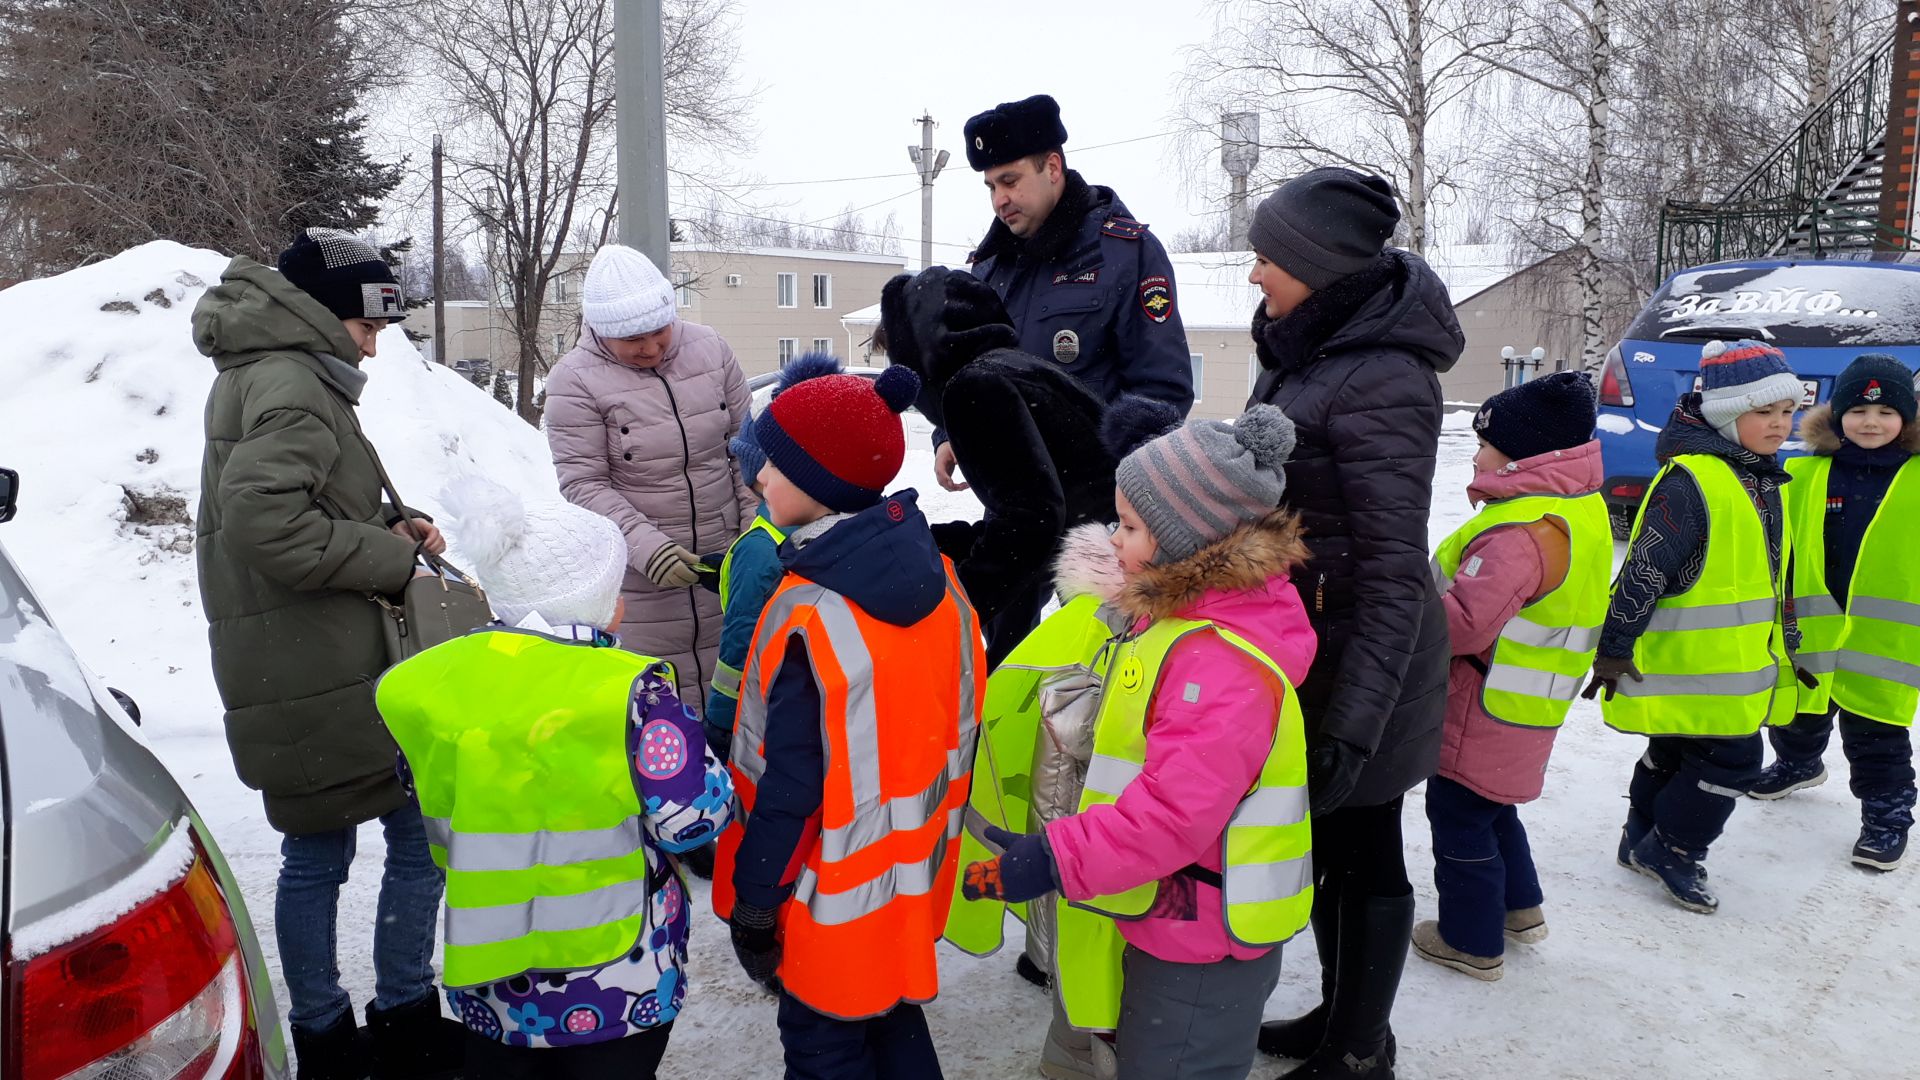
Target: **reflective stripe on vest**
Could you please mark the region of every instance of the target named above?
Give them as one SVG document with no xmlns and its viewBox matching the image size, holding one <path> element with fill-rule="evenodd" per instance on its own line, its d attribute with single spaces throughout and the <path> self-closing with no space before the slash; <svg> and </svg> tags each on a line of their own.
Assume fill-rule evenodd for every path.
<svg viewBox="0 0 1920 1080">
<path fill-rule="evenodd" d="M 730 593 L 731 567 L 735 553 L 741 543 L 756 533 L 765 533 L 777 547 L 785 541 L 787 534 L 760 513 L 746 531 L 730 545 L 722 560 L 719 572 L 719 595 L 723 613 L 730 609 Z M 727 696 L 738 696 L 738 672 L 735 672 L 734 692 Z"/>
<path fill-rule="evenodd" d="M 989 823 L 1018 833 L 1039 827 L 1032 808 L 1032 769 L 1043 740 L 1042 691 L 1055 680 L 1095 675 L 1102 651 L 1121 623 L 1121 617 L 1091 596 L 1079 596 L 1062 605 L 1008 654 L 987 680 L 959 861 L 961 865 L 992 859 L 1004 852 L 985 841 L 984 829 Z M 958 895 L 959 881 L 943 936 L 948 942 L 973 955 L 989 955 L 1003 945 L 1004 914 L 1010 910 L 1024 922 L 1028 906 L 986 899 L 967 901 Z M 1037 902 L 1062 904 L 1056 893 Z M 1116 934 L 1112 948 L 1117 954 L 1122 945 Z"/>
<path fill-rule="evenodd" d="M 817 835 L 803 856 L 792 897 L 782 908 L 783 954 L 779 975 L 785 990 L 817 1012 L 846 1020 L 881 1015 L 903 1001 L 929 1001 L 939 985 L 932 947 L 948 916 L 978 724 L 978 701 L 986 665 L 975 617 L 947 561 L 942 561 L 947 587 L 941 607 L 912 627 L 897 627 L 869 616 L 844 597 L 790 573 L 763 612 L 747 662 L 734 733 L 732 766 L 744 816 L 749 823 L 765 768 L 766 691 L 777 679 L 791 637 L 801 638 L 822 703 L 822 729 L 827 769 Z M 733 905 L 732 874 L 742 830 L 735 827 L 722 837 L 714 878 L 714 908 L 725 917 Z"/>
<path fill-rule="evenodd" d="M 633 781 L 628 742 L 633 685 L 660 660 L 515 631 L 485 630 L 439 645 L 389 670 L 379 682 L 375 699 L 411 770 L 434 860 L 447 870 L 444 981 L 453 988 L 486 985 L 530 971 L 586 971 L 630 952 L 645 926 L 648 859 L 641 829 L 644 811 Z"/>
<path fill-rule="evenodd" d="M 1896 474 L 1861 541 L 1844 609 L 1827 588 L 1825 553 L 1826 503 L 1833 459 L 1823 456 L 1793 459 L 1786 467 L 1795 478 L 1785 489 L 1794 539 L 1793 593 L 1803 644 L 1795 660 L 1817 678 L 1818 687 L 1799 689 L 1799 712 L 1825 714 L 1835 704 L 1857 715 L 1898 726 L 1910 726 L 1920 705 L 1920 596 L 1920 569 L 1904 546 L 1920 527 L 1920 459 L 1909 459 Z"/>
<path fill-rule="evenodd" d="M 1470 544 L 1489 530 L 1502 526 L 1530 524 L 1552 516 L 1567 528 L 1570 560 L 1564 578 L 1556 588 L 1525 606 L 1502 628 L 1492 652 L 1482 690 L 1482 707 L 1491 719 L 1522 727 L 1553 728 L 1561 725 L 1591 666 L 1608 605 L 1607 585 L 1612 547 L 1609 517 L 1604 500 L 1597 492 L 1579 496 L 1523 496 L 1490 503 L 1440 544 L 1434 557 L 1440 579 L 1451 584 Z"/>
<path fill-rule="evenodd" d="M 1750 495 L 1727 461 L 1707 455 L 1682 455 L 1670 460 L 1648 488 L 1649 496 L 1672 469 L 1684 470 L 1701 492 L 1707 515 L 1706 551 L 1699 579 L 1686 592 L 1660 598 L 1648 627 L 1636 643 L 1633 659 L 1643 679 L 1622 678 L 1613 697 L 1602 701 L 1603 718 L 1616 729 L 1639 734 L 1742 738 L 1767 725 L 1791 722 L 1798 700 L 1793 672 L 1786 659 L 1781 620 L 1785 569 L 1771 566 L 1764 526 Z M 1791 517 L 1782 536 L 1781 564 L 1792 561 Z M 1637 542 L 1648 504 L 1643 500 L 1630 543 Z"/>
</svg>

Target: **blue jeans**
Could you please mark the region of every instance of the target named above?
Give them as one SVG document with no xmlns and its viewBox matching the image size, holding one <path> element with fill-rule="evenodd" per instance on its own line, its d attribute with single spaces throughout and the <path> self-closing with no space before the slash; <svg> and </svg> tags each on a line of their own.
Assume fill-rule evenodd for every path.
<svg viewBox="0 0 1920 1080">
<path fill-rule="evenodd" d="M 1541 906 L 1542 895 L 1527 836 L 1515 806 L 1490 801 L 1453 780 L 1436 775 L 1427 782 L 1426 808 L 1432 829 L 1441 938 L 1451 947 L 1476 956 L 1497 957 L 1504 953 L 1504 923 L 1507 912 Z"/>
<path fill-rule="evenodd" d="M 325 1030 L 352 1014 L 352 1001 L 339 980 L 337 938 L 337 901 L 356 852 L 357 827 L 325 832 L 284 836 L 275 905 L 276 929 L 281 965 L 291 1004 L 289 1020 L 294 1027 L 312 1031 Z M 436 920 L 444 888 L 444 875 L 431 857 L 419 807 L 410 803 L 380 818 L 388 845 L 372 941 L 376 985 L 375 1007 L 383 1011 L 414 1003 L 435 993 L 432 959 Z"/>
</svg>

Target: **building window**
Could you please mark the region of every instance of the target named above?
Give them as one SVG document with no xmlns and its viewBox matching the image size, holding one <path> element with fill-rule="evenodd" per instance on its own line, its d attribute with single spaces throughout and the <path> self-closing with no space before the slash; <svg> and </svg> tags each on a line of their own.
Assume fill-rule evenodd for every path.
<svg viewBox="0 0 1920 1080">
<path fill-rule="evenodd" d="M 566 274 L 559 274 L 554 277 L 552 283 L 553 300 L 557 303 L 566 303 L 568 299 L 568 283 Z"/>
<path fill-rule="evenodd" d="M 693 276 L 689 273 L 683 272 L 677 275 L 678 279 L 676 286 L 676 299 L 677 307 L 686 308 L 694 306 L 695 300 L 695 293 L 692 288 Z"/>
<path fill-rule="evenodd" d="M 788 338 L 779 338 L 778 343 L 778 364 L 782 369 L 796 358 L 798 347 L 798 339 Z M 782 275 L 790 277 L 792 275 Z"/>
<path fill-rule="evenodd" d="M 777 273 L 777 306 L 781 308 L 792 308 L 797 306 L 796 294 L 797 290 L 797 275 L 793 273 Z"/>
<path fill-rule="evenodd" d="M 820 354 L 833 355 L 833 339 L 827 338 L 815 338 L 812 342 L 811 352 Z"/>
<path fill-rule="evenodd" d="M 1194 401 L 1198 404 L 1202 399 L 1202 394 L 1205 359 L 1202 353 L 1190 353 L 1191 372 L 1194 395 Z"/>
<path fill-rule="evenodd" d="M 813 306 L 817 309 L 825 309 L 832 307 L 832 279 L 830 274 L 815 274 L 812 276 Z"/>
</svg>

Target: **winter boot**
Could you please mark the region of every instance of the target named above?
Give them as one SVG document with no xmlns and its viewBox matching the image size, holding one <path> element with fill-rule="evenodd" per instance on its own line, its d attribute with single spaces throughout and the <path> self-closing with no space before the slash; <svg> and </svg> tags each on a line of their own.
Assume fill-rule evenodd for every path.
<svg viewBox="0 0 1920 1080">
<path fill-rule="evenodd" d="M 1282 1075 L 1284 1080 L 1393 1080 L 1394 1044 L 1389 1021 L 1411 939 L 1415 902 L 1413 895 L 1389 898 L 1360 896 L 1343 898 L 1334 993 L 1331 999 L 1325 1041 L 1299 1067 Z"/>
<path fill-rule="evenodd" d="M 310 1030 L 296 1025 L 292 1029 L 293 1050 L 297 1061 L 297 1080 L 366 1080 L 369 1068 L 367 1039 L 356 1023 L 354 1015 L 349 1010 L 338 1022 L 324 1029 Z"/>
<path fill-rule="evenodd" d="M 1713 913 L 1717 908 L 1717 898 L 1710 889 L 1707 874 L 1700 862 L 1684 850 L 1669 843 L 1656 830 L 1647 834 L 1632 850 L 1631 859 L 1634 869 L 1660 882 L 1673 900 L 1683 908 L 1700 913 Z"/>
<path fill-rule="evenodd" d="M 1906 830 L 1870 825 L 1864 825 L 1851 854 L 1851 861 L 1855 864 L 1882 872 L 1891 871 L 1899 865 L 1906 849 L 1908 835 Z"/>
<path fill-rule="evenodd" d="M 1421 958 L 1481 980 L 1490 982 L 1499 980 L 1503 974 L 1503 957 L 1497 956 L 1487 957 L 1474 955 L 1455 949 L 1444 940 L 1437 921 L 1427 920 L 1415 925 L 1412 932 L 1412 947 Z"/>
<path fill-rule="evenodd" d="M 1548 933 L 1542 908 L 1537 906 L 1506 912 L 1503 931 L 1508 940 L 1527 945 L 1537 944 L 1547 938 Z"/>
<path fill-rule="evenodd" d="M 709 844 L 683 852 L 678 857 L 680 864 L 696 877 L 702 880 L 711 881 L 713 876 L 715 861 L 715 847 Z"/>
<path fill-rule="evenodd" d="M 430 993 L 419 1001 L 383 1011 L 369 1003 L 366 1012 L 371 1044 L 373 1080 L 456 1080 L 463 1066 L 465 1026 L 442 1017 L 438 993 Z"/>
<path fill-rule="evenodd" d="M 1622 830 L 1621 839 L 1616 856 L 1618 865 L 1626 869 L 1635 870 L 1631 857 L 1632 850 L 1652 830 L 1652 822 L 1636 810 L 1630 809 L 1627 820 Z"/>
<path fill-rule="evenodd" d="M 1770 801 L 1781 799 L 1795 792 L 1821 785 L 1828 779 L 1828 773 L 1822 761 L 1816 759 L 1810 762 L 1796 763 L 1783 759 L 1777 759 L 1774 763 L 1766 767 L 1747 792 L 1751 798 Z"/>
<path fill-rule="evenodd" d="M 1074 1029 L 1068 1024 L 1061 1006 L 1057 1000 L 1054 1005 L 1052 1021 L 1046 1034 L 1039 1071 L 1046 1080 L 1096 1080 L 1097 1075 L 1092 1044 L 1099 1040 L 1094 1036 Z"/>
<path fill-rule="evenodd" d="M 1322 1001 L 1307 1013 L 1288 1020 L 1269 1021 L 1262 1024 L 1257 1044 L 1260 1051 L 1272 1056 L 1303 1060 L 1310 1056 L 1325 1039 L 1329 1006 L 1333 994 L 1338 952 L 1339 910 L 1337 895 L 1328 887 L 1317 891 L 1310 916 L 1316 950 L 1320 964 Z"/>
<path fill-rule="evenodd" d="M 1016 961 L 1016 972 L 1023 980 L 1032 985 L 1044 989 L 1050 985 L 1050 977 L 1033 959 L 1028 953 L 1023 952 Z"/>
</svg>

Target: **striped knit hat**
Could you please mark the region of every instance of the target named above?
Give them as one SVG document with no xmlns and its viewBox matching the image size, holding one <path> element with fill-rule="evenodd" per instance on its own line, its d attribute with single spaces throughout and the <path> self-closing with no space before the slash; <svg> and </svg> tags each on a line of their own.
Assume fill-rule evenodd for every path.
<svg viewBox="0 0 1920 1080">
<path fill-rule="evenodd" d="M 1716 340 L 1703 347 L 1700 367 L 1702 416 L 1715 430 L 1730 442 L 1739 443 L 1734 422 L 1746 412 L 1787 400 L 1799 402 L 1805 392 L 1800 380 L 1791 370 L 1783 354 L 1771 345 L 1753 340 L 1742 340 L 1729 344 Z"/>
<path fill-rule="evenodd" d="M 1177 562 L 1224 538 L 1243 525 L 1261 520 L 1277 508 L 1285 490 L 1284 466 L 1295 445 L 1294 425 L 1277 407 L 1255 404 L 1235 422 L 1194 420 L 1151 439 L 1125 455 L 1116 472 L 1116 486 L 1139 515 L 1158 545 L 1157 562 Z"/>
</svg>

